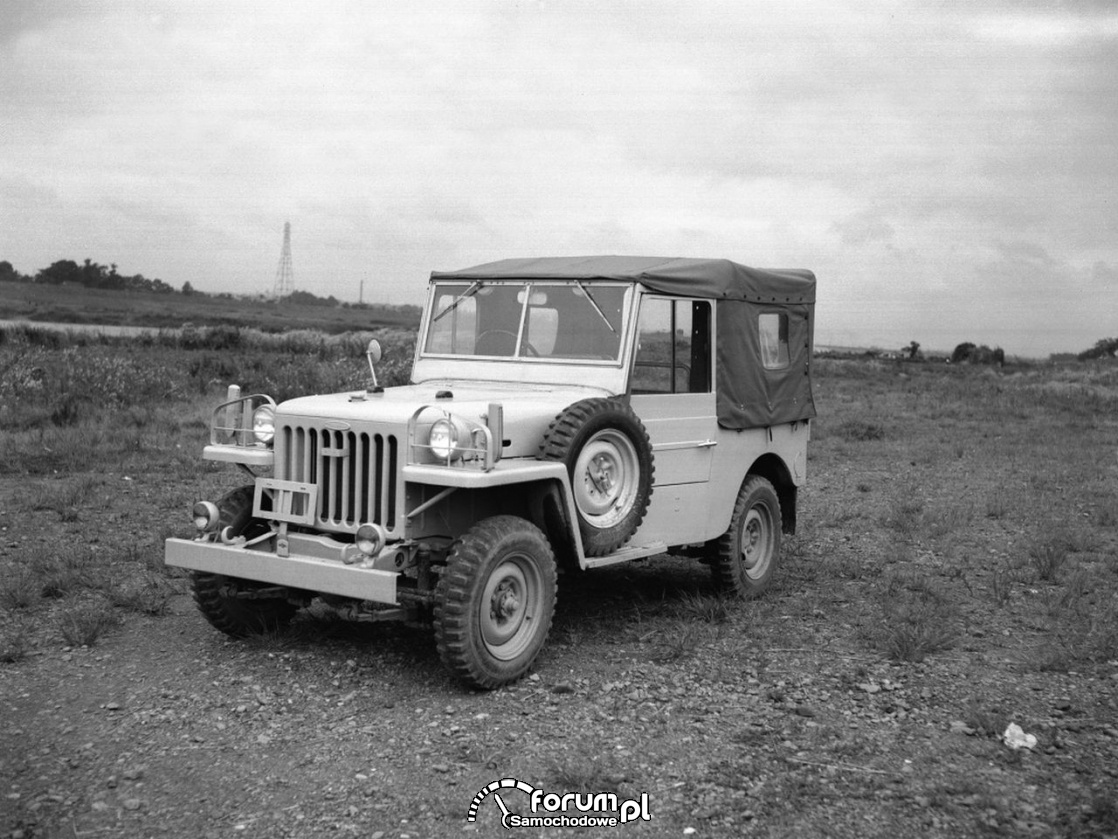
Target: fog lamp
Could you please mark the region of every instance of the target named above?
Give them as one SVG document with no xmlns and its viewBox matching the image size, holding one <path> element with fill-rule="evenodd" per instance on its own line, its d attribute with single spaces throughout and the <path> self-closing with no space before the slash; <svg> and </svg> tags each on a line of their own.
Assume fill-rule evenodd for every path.
<svg viewBox="0 0 1118 839">
<path fill-rule="evenodd" d="M 355 541 L 356 547 L 364 556 L 371 557 L 376 555 L 385 546 L 387 539 L 387 530 L 382 526 L 375 523 L 363 523 L 357 530 Z"/>
<path fill-rule="evenodd" d="M 203 533 L 211 532 L 217 529 L 219 523 L 220 515 L 219 511 L 216 505 L 211 502 L 205 501 L 199 501 L 193 506 L 192 515 L 194 524 L 199 531 Z"/>
</svg>

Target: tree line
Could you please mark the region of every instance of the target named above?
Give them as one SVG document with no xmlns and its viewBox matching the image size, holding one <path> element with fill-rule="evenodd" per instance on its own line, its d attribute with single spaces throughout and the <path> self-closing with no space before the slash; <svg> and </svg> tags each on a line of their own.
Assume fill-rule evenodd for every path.
<svg viewBox="0 0 1118 839">
<path fill-rule="evenodd" d="M 0 261 L 0 282 L 21 282 L 54 285 L 70 283 L 98 289 L 143 291 L 158 293 L 170 293 L 176 291 L 171 285 L 160 279 L 149 279 L 140 274 L 128 275 L 119 273 L 116 263 L 107 266 L 99 264 L 87 258 L 81 265 L 72 260 L 59 260 L 31 275 L 25 275 L 15 270 L 9 261 Z M 183 289 L 184 293 L 190 293 L 188 282 Z"/>
<path fill-rule="evenodd" d="M 1115 358 L 1118 353 L 1118 338 L 1105 338 L 1097 341 L 1095 345 L 1089 349 L 1082 352 L 1077 355 L 1078 360 L 1088 360 L 1104 358 Z"/>
</svg>

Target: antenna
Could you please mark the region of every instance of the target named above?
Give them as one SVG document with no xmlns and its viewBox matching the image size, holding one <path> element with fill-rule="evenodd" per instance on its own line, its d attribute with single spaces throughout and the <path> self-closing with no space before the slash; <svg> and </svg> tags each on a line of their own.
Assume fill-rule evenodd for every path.
<svg viewBox="0 0 1118 839">
<path fill-rule="evenodd" d="M 290 231 L 291 227 L 290 222 L 285 222 L 281 255 L 276 274 L 273 292 L 273 297 L 280 298 L 291 294 L 294 290 L 294 281 L 291 252 Z"/>
</svg>

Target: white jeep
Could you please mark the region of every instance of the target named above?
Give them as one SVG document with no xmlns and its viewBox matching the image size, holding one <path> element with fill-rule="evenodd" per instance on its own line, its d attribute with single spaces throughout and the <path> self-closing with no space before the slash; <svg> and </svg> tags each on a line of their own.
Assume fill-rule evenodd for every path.
<svg viewBox="0 0 1118 839">
<path fill-rule="evenodd" d="M 710 563 L 718 588 L 740 596 L 756 596 L 770 584 L 778 562 L 782 533 L 795 532 L 797 487 L 805 480 L 807 447 L 814 410 L 810 377 L 815 279 L 809 270 L 756 270 L 725 260 L 602 256 L 505 260 L 459 271 L 432 273 L 409 385 L 385 388 L 375 385 L 379 346 L 370 345 L 371 384 L 366 390 L 293 399 L 277 405 L 267 395 L 240 396 L 237 388 L 216 411 L 204 458 L 236 464 L 253 475 L 253 483 L 193 509 L 197 538 L 167 540 L 166 563 L 191 570 L 195 600 L 203 615 L 218 629 L 236 637 L 277 626 L 318 596 L 357 620 L 415 619 L 432 621 L 440 658 L 460 679 L 488 689 L 517 680 L 530 669 L 548 634 L 557 598 L 557 569 L 590 569 L 672 551 Z"/>
</svg>

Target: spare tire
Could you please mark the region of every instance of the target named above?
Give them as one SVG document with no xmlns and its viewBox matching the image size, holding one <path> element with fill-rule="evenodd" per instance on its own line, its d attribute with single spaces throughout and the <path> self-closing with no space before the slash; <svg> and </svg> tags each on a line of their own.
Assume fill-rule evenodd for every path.
<svg viewBox="0 0 1118 839">
<path fill-rule="evenodd" d="M 600 556 L 614 552 L 630 539 L 644 518 L 652 492 L 654 468 L 651 444 L 645 427 L 629 405 L 615 398 L 591 398 L 570 405 L 553 420 L 543 438 L 537 459 L 564 462 L 570 477 L 584 550 L 586 556 Z"/>
</svg>

